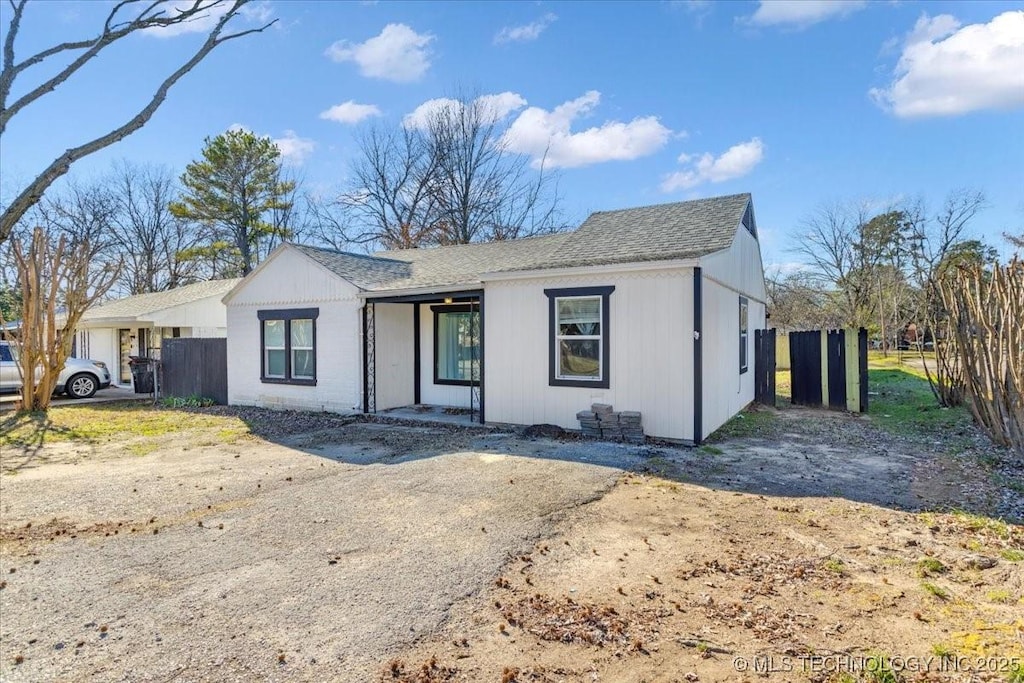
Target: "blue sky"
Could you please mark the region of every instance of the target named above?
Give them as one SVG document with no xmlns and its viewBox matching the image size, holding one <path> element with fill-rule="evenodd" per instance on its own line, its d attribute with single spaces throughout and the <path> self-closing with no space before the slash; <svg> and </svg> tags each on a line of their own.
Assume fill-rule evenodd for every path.
<svg viewBox="0 0 1024 683">
<path fill-rule="evenodd" d="M 935 209 L 949 191 L 963 186 L 984 190 L 990 203 L 975 225 L 975 235 L 1001 247 L 999 233 L 1024 226 L 1024 4 L 999 2 L 651 2 L 375 3 L 277 0 L 252 4 L 239 29 L 271 17 L 279 20 L 269 31 L 223 45 L 172 90 L 166 103 L 143 130 L 72 168 L 76 178 L 103 173 L 115 159 L 162 163 L 178 171 L 199 154 L 203 139 L 237 124 L 274 138 L 307 187 L 323 192 L 345 189 L 359 127 L 374 121 L 397 123 L 430 101 L 463 89 L 489 96 L 505 112 L 510 149 L 535 158 L 545 149 L 559 172 L 565 218 L 576 225 L 588 212 L 747 191 L 753 193 L 766 263 L 780 265 L 798 260 L 789 250 L 799 238 L 801 219 L 822 203 L 840 201 L 890 202 L 919 195 Z M 6 198 L 64 149 L 119 124 L 146 102 L 157 82 L 196 47 L 200 33 L 131 36 L 11 122 L 0 150 L 0 192 Z M 110 4 L 50 1 L 30 4 L 15 47 L 20 57 L 51 43 L 93 34 Z M 15 96 L 39 77 L 30 71 L 15 87 Z M 3 3 L 2 31 L 10 19 Z"/>
</svg>

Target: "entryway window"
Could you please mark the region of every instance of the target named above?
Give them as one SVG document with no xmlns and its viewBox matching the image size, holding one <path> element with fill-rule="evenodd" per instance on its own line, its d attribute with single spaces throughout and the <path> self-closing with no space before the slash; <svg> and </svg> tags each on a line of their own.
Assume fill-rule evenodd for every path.
<svg viewBox="0 0 1024 683">
<path fill-rule="evenodd" d="M 434 317 L 434 384 L 468 385 L 472 382 L 479 382 L 479 340 L 481 334 L 479 312 L 469 305 L 432 306 Z"/>
<path fill-rule="evenodd" d="M 319 309 L 258 310 L 261 341 L 261 381 L 268 383 L 283 383 L 309 385 L 316 385 L 316 321 Z"/>
<path fill-rule="evenodd" d="M 614 290 L 613 286 L 544 290 L 549 299 L 549 333 L 550 337 L 549 386 L 609 388 L 609 296 Z"/>
</svg>

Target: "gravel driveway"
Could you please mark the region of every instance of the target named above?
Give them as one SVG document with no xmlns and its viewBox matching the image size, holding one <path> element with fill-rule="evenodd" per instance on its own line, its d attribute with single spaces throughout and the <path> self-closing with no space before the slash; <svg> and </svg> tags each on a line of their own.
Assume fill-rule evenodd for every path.
<svg viewBox="0 0 1024 683">
<path fill-rule="evenodd" d="M 361 423 L 325 438 L 307 437 L 288 446 L 253 440 L 227 445 L 192 445 L 162 450 L 142 458 L 98 453 L 72 464 L 51 464 L 2 478 L 2 511 L 6 538 L 0 566 L 5 585 L 0 594 L 0 676 L 4 681 L 77 680 L 183 681 L 198 680 L 370 680 L 392 653 L 442 627 L 451 604 L 490 585 L 507 559 L 546 534 L 568 509 L 597 498 L 613 484 L 621 469 L 637 464 L 637 448 L 524 440 L 506 434 L 467 434 Z M 406 448 L 411 437 L 421 448 Z"/>
</svg>

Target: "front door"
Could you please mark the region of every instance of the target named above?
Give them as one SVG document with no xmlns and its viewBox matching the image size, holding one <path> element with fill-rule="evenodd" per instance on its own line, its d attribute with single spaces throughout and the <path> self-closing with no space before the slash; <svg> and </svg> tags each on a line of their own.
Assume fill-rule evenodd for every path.
<svg viewBox="0 0 1024 683">
<path fill-rule="evenodd" d="M 118 329 L 119 343 L 119 384 L 130 384 L 131 380 L 131 370 L 129 362 L 132 354 L 132 341 L 130 329 Z"/>
</svg>

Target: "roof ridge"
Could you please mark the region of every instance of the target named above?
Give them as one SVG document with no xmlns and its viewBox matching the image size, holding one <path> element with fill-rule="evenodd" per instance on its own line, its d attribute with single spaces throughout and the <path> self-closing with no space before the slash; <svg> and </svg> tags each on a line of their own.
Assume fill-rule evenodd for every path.
<svg viewBox="0 0 1024 683">
<path fill-rule="evenodd" d="M 375 254 L 363 254 L 313 245 L 288 242 L 292 246 L 301 249 L 307 249 L 334 256 L 347 256 L 356 258 L 397 263 L 406 263 L 403 261 L 394 260 L 380 257 Z M 376 252 L 379 253 L 387 253 L 385 252 Z"/>
<path fill-rule="evenodd" d="M 689 204 L 717 200 L 723 200 L 743 197 L 752 198 L 751 192 L 742 192 L 725 195 L 720 195 L 673 202 L 662 202 L 618 209 L 612 209 L 595 211 L 590 214 L 591 215 L 627 212 L 653 208 L 660 208 L 678 205 Z"/>
<path fill-rule="evenodd" d="M 374 253 L 378 254 L 414 252 L 434 252 L 446 250 L 453 250 L 463 248 L 513 244 L 539 240 L 544 239 L 561 236 L 566 236 L 575 233 L 577 228 L 570 230 L 565 230 L 504 240 L 495 240 L 474 242 L 442 245 L 433 245 L 408 249 L 393 249 L 380 251 Z"/>
</svg>

